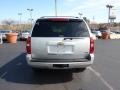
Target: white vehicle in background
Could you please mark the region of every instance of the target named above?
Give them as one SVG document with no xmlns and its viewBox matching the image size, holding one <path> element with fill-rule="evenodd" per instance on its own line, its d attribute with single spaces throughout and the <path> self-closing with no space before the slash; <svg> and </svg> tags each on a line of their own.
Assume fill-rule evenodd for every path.
<svg viewBox="0 0 120 90">
<path fill-rule="evenodd" d="M 92 63 L 93 65 L 94 57 L 94 40 L 92 36 L 92 34 L 88 26 L 83 19 L 82 19 L 75 17 L 62 17 L 56 16 L 58 17 L 43 17 L 37 20 L 33 28 L 31 35 L 27 40 L 26 45 L 26 55 L 27 63 L 34 69 L 32 70 L 36 70 L 36 68 L 40 68 L 57 69 L 76 69 L 85 70 L 88 65 L 89 67 Z"/>
<path fill-rule="evenodd" d="M 120 39 L 120 32 L 112 32 L 111 30 L 110 34 L 110 38 L 113 39 Z"/>
<path fill-rule="evenodd" d="M 22 31 L 19 36 L 20 40 L 26 40 L 30 35 L 30 30 L 28 31 Z"/>
<path fill-rule="evenodd" d="M 94 33 L 98 39 L 102 37 L 102 33 L 100 31 L 96 30 L 92 31 L 93 35 Z"/>
<path fill-rule="evenodd" d="M 94 40 L 97 40 L 96 34 L 92 33 L 92 36 Z"/>
<path fill-rule="evenodd" d="M 2 39 L 4 40 L 8 39 L 6 37 L 6 34 L 11 33 L 12 33 L 12 30 L 0 30 L 0 34 L 2 35 Z"/>
</svg>

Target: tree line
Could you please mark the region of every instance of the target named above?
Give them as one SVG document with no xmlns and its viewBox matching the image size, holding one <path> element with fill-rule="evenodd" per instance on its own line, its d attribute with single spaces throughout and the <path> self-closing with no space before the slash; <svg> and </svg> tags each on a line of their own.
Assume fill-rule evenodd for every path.
<svg viewBox="0 0 120 90">
<path fill-rule="evenodd" d="M 30 23 L 23 23 L 25 24 L 21 23 L 21 25 L 18 21 L 12 20 L 4 20 L 1 22 L 0 29 L 1 30 L 14 30 L 18 31 L 25 30 L 30 30 L 32 28 L 32 24 Z M 84 20 L 87 22 L 91 29 L 95 28 L 98 29 L 103 29 L 107 28 L 108 24 L 106 23 L 96 24 L 98 23 L 90 23 L 90 20 L 85 17 L 84 16 Z M 115 27 L 120 27 L 120 23 L 114 23 L 116 22 L 112 23 L 112 25 L 110 26 Z"/>
<path fill-rule="evenodd" d="M 25 24 L 21 23 L 21 24 L 18 22 L 14 20 L 4 20 L 1 22 L 0 29 L 1 30 L 18 30 L 16 31 L 21 30 L 27 30 L 31 29 L 32 26 L 31 23 L 23 23 Z"/>
</svg>

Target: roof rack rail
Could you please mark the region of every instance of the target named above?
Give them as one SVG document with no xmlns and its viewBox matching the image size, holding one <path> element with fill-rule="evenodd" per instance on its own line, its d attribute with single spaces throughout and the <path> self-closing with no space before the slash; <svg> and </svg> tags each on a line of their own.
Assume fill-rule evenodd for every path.
<svg viewBox="0 0 120 90">
<path fill-rule="evenodd" d="M 80 17 L 70 16 L 43 16 L 41 17 L 39 18 L 78 18 Z"/>
</svg>

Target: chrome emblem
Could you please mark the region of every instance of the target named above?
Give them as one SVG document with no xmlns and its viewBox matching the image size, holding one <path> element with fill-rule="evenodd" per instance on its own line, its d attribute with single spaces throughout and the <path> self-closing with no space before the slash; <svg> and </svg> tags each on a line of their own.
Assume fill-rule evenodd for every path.
<svg viewBox="0 0 120 90">
<path fill-rule="evenodd" d="M 57 45 L 63 46 L 65 44 L 62 42 L 58 42 Z"/>
</svg>

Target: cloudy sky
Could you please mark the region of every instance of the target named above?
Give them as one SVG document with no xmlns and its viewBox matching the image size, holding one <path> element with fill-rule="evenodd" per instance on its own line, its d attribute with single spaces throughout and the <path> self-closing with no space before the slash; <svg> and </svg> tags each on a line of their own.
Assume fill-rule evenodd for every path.
<svg viewBox="0 0 120 90">
<path fill-rule="evenodd" d="M 109 4 L 113 5 L 115 10 L 115 14 L 117 18 L 116 21 L 119 22 L 120 22 L 120 0 L 57 0 L 57 8 L 58 14 L 59 16 L 63 15 L 68 16 L 79 16 L 78 13 L 82 13 L 83 15 L 81 16 L 86 17 L 92 21 L 94 18 L 94 21 L 99 22 L 107 22 L 108 10 L 106 7 L 107 4 Z M 55 15 L 55 6 L 54 1 L 56 0 L 0 0 L 0 21 L 7 19 L 19 20 L 20 17 L 19 17 L 18 13 L 22 13 L 22 21 L 28 21 L 28 20 L 30 17 L 30 15 L 28 11 L 27 12 L 27 8 L 31 8 L 35 10 L 32 12 L 32 16 L 34 19 L 35 20 L 40 17 L 42 16 L 46 16 Z"/>
</svg>

